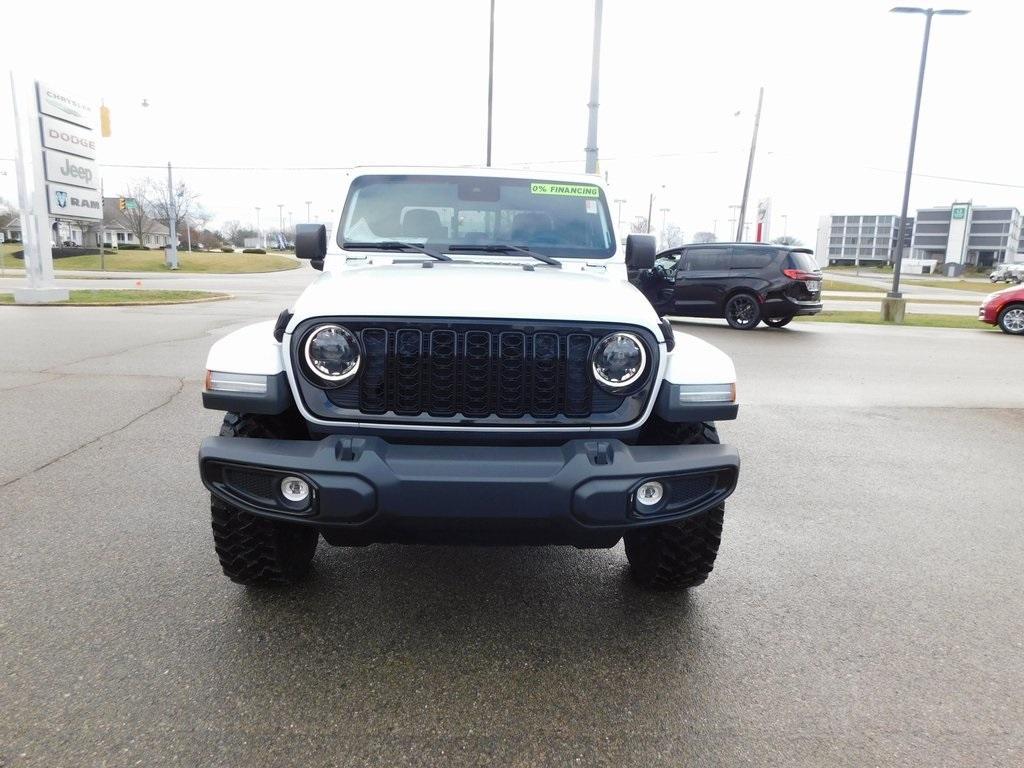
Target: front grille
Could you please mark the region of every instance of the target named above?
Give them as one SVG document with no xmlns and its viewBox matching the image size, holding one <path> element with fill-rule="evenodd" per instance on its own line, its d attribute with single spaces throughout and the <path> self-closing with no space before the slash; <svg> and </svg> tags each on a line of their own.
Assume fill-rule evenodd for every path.
<svg viewBox="0 0 1024 768">
<path fill-rule="evenodd" d="M 360 414 L 395 417 L 542 420 L 566 418 L 574 421 L 617 411 L 629 395 L 610 394 L 596 386 L 590 370 L 590 357 L 595 344 L 607 334 L 622 328 L 588 328 L 533 325 L 483 325 L 471 322 L 386 322 L 338 320 L 360 337 L 364 357 L 359 377 L 349 386 L 325 391 L 332 405 Z M 301 334 L 296 334 L 297 344 L 301 344 Z"/>
</svg>

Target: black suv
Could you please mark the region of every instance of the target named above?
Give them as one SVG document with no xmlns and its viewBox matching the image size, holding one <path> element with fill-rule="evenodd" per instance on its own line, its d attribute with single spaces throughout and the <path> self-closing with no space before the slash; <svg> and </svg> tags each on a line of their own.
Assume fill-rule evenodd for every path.
<svg viewBox="0 0 1024 768">
<path fill-rule="evenodd" d="M 631 272 L 630 278 L 650 300 L 659 314 L 673 316 L 708 317 L 724 317 L 733 328 L 744 330 L 754 329 L 761 321 L 774 329 L 787 325 L 794 316 L 816 314 L 822 310 L 821 297 L 822 275 L 811 250 L 777 245 L 741 243 L 709 243 L 688 245 L 658 253 L 653 269 L 645 272 Z"/>
</svg>

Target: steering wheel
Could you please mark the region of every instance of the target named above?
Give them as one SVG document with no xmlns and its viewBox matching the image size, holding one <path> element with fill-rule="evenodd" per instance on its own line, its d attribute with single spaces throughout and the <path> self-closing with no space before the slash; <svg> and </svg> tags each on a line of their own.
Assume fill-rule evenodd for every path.
<svg viewBox="0 0 1024 768">
<path fill-rule="evenodd" d="M 668 278 L 668 271 L 663 264 L 656 264 L 652 269 L 652 275 L 660 280 L 664 280 Z"/>
</svg>

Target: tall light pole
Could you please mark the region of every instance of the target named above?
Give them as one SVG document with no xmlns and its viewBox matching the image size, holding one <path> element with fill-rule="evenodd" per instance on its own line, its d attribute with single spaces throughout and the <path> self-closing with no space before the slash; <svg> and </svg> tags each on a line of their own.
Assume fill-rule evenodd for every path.
<svg viewBox="0 0 1024 768">
<path fill-rule="evenodd" d="M 667 207 L 663 207 L 659 209 L 662 214 L 662 219 L 661 236 L 662 248 L 664 245 L 666 234 L 666 223 L 667 213 L 671 209 Z"/>
<path fill-rule="evenodd" d="M 283 224 L 283 204 L 278 204 L 277 206 L 279 209 L 279 233 L 283 233 L 284 229 Z"/>
<path fill-rule="evenodd" d="M 587 142 L 585 150 L 585 172 L 591 174 L 598 173 L 598 152 L 597 141 L 600 50 L 603 0 L 594 0 L 594 27 L 590 97 L 588 105 L 589 112 Z"/>
<path fill-rule="evenodd" d="M 756 113 L 744 186 L 743 195 L 739 212 L 736 240 L 738 242 L 743 240 L 745 214 L 748 202 L 749 192 L 756 149 L 756 145 L 763 98 L 764 88 L 760 87 Z"/>
<path fill-rule="evenodd" d="M 622 205 L 627 202 L 627 199 L 618 198 L 613 201 L 617 204 L 617 226 L 621 229 L 622 223 L 621 213 L 622 209 Z"/>
<path fill-rule="evenodd" d="M 492 127 L 493 93 L 494 49 L 494 24 L 495 0 L 491 0 L 490 5 L 489 38 L 488 83 L 487 114 L 486 157 L 486 166 L 491 167 L 492 151 Z"/>
<path fill-rule="evenodd" d="M 788 236 L 788 214 L 782 214 L 781 217 L 783 221 L 783 236 Z"/>
<path fill-rule="evenodd" d="M 307 208 L 307 215 L 306 219 L 307 223 L 311 221 L 311 216 L 310 211 L 311 201 L 306 200 L 305 204 Z"/>
<path fill-rule="evenodd" d="M 260 221 L 260 214 L 261 208 L 257 205 L 255 208 L 256 215 L 257 233 L 257 239 L 262 247 L 262 241 Z"/>
<path fill-rule="evenodd" d="M 921 101 L 932 19 L 934 15 L 964 16 L 970 11 L 957 9 L 940 9 L 908 7 L 895 7 L 890 10 L 894 13 L 909 13 L 922 14 L 926 17 L 919 69 L 903 197 L 897 242 L 897 253 L 894 262 L 894 271 L 892 288 L 883 302 L 882 314 L 884 319 L 902 319 L 904 307 L 899 289 L 902 257 L 902 250 L 907 217 Z"/>
</svg>

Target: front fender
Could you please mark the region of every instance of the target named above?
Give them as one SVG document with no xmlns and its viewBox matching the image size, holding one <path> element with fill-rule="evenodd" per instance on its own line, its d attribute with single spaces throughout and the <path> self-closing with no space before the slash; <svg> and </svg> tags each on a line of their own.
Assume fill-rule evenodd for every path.
<svg viewBox="0 0 1024 768">
<path fill-rule="evenodd" d="M 266 392 L 239 392 L 213 391 L 203 388 L 203 406 L 213 410 L 275 415 L 283 412 L 291 406 L 293 401 L 288 383 L 284 357 L 286 353 L 285 347 L 274 338 L 274 321 L 267 321 L 246 326 L 227 335 L 215 342 L 208 353 L 206 367 L 207 371 L 242 374 L 253 374 L 267 377 Z"/>
<path fill-rule="evenodd" d="M 728 355 L 710 343 L 691 335 L 673 331 L 675 345 L 666 362 L 665 375 L 656 399 L 655 414 L 667 422 L 702 422 L 735 419 L 738 411 L 735 395 L 736 374 L 734 364 Z"/>
</svg>

